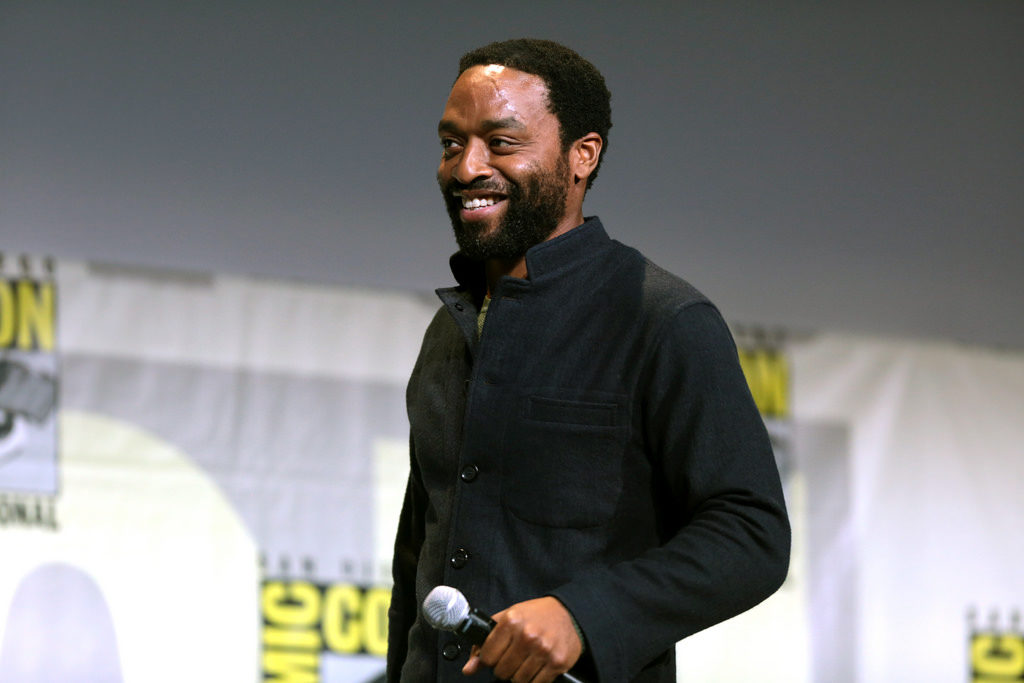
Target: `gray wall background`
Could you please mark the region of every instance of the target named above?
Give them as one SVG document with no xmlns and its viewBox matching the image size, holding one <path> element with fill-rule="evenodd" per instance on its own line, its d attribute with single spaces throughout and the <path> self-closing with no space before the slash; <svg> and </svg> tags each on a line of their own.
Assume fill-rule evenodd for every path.
<svg viewBox="0 0 1024 683">
<path fill-rule="evenodd" d="M 609 153 L 584 210 L 601 216 L 611 233 L 702 288 L 733 322 L 810 331 L 823 329 L 954 340 L 1022 349 L 1024 333 L 1024 2 L 1009 0 L 850 2 L 599 2 L 515 3 L 421 2 L 65 2 L 0 0 L 0 250 L 171 269 L 207 270 L 359 286 L 427 290 L 450 283 L 446 262 L 455 244 L 433 179 L 439 154 L 435 127 L 462 52 L 489 41 L 525 35 L 557 39 L 577 49 L 603 70 L 614 95 Z"/>
</svg>

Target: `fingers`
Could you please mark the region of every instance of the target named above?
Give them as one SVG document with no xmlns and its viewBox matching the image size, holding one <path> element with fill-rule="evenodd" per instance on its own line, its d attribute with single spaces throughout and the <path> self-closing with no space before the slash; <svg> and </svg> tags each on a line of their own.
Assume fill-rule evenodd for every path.
<svg viewBox="0 0 1024 683">
<path fill-rule="evenodd" d="M 514 683 L 544 683 L 553 680 L 554 676 L 543 677 L 544 663 L 542 659 L 530 656 L 526 659 L 513 671 L 509 673 L 502 670 L 502 666 L 500 662 L 494 669 L 495 676 L 500 679 L 512 681 Z"/>
<path fill-rule="evenodd" d="M 467 676 L 475 674 L 479 669 L 481 665 L 479 657 L 479 646 L 473 645 L 469 658 L 467 662 L 462 669 L 462 673 Z"/>
<path fill-rule="evenodd" d="M 529 656 L 510 674 L 501 670 L 501 663 L 494 668 L 495 676 L 503 680 L 508 680 L 514 683 L 552 683 L 562 671 L 551 668 L 543 658 L 538 656 Z"/>
<path fill-rule="evenodd" d="M 543 643 L 538 642 L 532 633 L 527 631 L 523 633 L 506 648 L 493 665 L 493 670 L 496 677 L 502 680 L 510 680 L 516 683 L 528 683 L 534 680 L 535 676 L 542 671 L 546 662 L 546 653 Z"/>
<path fill-rule="evenodd" d="M 497 678 L 515 683 L 549 683 L 572 666 L 579 657 L 582 647 L 568 612 L 563 605 L 554 598 L 546 597 L 517 604 L 493 616 L 496 625 L 482 646 L 472 648 L 469 660 L 462 670 L 464 674 L 471 675 L 489 665 Z"/>
<path fill-rule="evenodd" d="M 530 656 L 517 665 L 514 658 L 507 657 L 499 661 L 493 668 L 494 675 L 501 680 L 507 680 L 516 683 L 552 683 L 561 672 L 544 667 L 544 659 L 534 656 Z M 478 650 L 474 648 L 467 663 L 462 669 L 463 675 L 472 675 L 478 672 L 484 665 L 480 658 Z"/>
<path fill-rule="evenodd" d="M 514 657 L 506 656 L 495 665 L 493 670 L 496 677 L 502 680 L 509 680 L 515 683 L 545 683 L 553 680 L 558 676 L 558 672 L 550 672 L 544 673 L 544 661 L 537 657 L 529 657 L 516 668 Z M 481 670 L 485 665 L 480 657 L 480 650 L 479 646 L 473 646 L 468 660 L 462 670 L 463 675 L 471 676 Z"/>
</svg>

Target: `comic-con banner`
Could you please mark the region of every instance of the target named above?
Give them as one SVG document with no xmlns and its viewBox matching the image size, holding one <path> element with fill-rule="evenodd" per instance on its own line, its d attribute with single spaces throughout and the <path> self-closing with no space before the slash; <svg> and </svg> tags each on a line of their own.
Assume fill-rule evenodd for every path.
<svg viewBox="0 0 1024 683">
<path fill-rule="evenodd" d="M 336 669 L 340 680 L 346 667 L 346 658 L 365 655 L 383 659 L 387 649 L 387 614 L 391 591 L 385 586 L 367 587 L 344 583 L 322 584 L 304 580 L 278 580 L 264 580 L 261 588 L 262 636 L 262 669 L 265 680 L 319 680 L 326 669 Z"/>
<path fill-rule="evenodd" d="M 372 682 L 383 677 L 391 547 L 408 469 L 404 388 L 424 330 L 439 304 L 433 296 L 345 289 L 194 273 L 162 272 L 4 255 L 0 282 L 0 681 L 188 681 Z M 678 659 L 681 680 L 821 682 L 1021 680 L 1024 663 L 1019 616 L 1024 544 L 1018 544 L 1024 436 L 1024 353 L 826 334 L 796 338 L 784 332 L 734 325 L 740 359 L 775 446 L 795 533 L 791 573 L 781 591 L 756 609 L 682 642 Z"/>
<path fill-rule="evenodd" d="M 1014 610 L 1009 617 L 1003 616 L 997 610 L 987 615 L 987 623 L 983 625 L 979 623 L 979 616 L 974 609 L 969 613 L 970 637 L 969 645 L 970 659 L 970 673 L 972 683 L 994 683 L 1024 681 L 1024 630 L 1022 626 L 1020 610 Z"/>
<path fill-rule="evenodd" d="M 55 498 L 59 489 L 56 409 L 58 392 L 56 340 L 56 289 L 53 260 L 0 254 L 0 528 L 12 526 L 34 526 L 56 531 L 58 523 L 55 511 Z"/>
</svg>

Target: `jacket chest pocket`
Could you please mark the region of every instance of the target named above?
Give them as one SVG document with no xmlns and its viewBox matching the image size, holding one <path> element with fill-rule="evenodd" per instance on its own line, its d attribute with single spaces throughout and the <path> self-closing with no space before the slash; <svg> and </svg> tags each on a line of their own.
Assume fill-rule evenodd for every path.
<svg viewBox="0 0 1024 683">
<path fill-rule="evenodd" d="M 601 394 L 569 398 L 559 396 L 531 395 L 523 398 L 508 437 L 508 450 L 502 461 L 502 503 L 519 519 L 544 526 L 582 528 L 605 524 L 614 514 L 622 489 L 624 456 L 628 433 L 625 397 Z"/>
</svg>

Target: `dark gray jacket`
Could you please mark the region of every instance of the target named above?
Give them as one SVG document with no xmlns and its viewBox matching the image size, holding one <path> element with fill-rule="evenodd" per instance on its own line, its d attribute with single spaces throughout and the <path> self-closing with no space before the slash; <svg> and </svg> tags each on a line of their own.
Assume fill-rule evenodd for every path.
<svg viewBox="0 0 1024 683">
<path fill-rule="evenodd" d="M 411 431 L 411 472 L 395 548 L 388 660 L 388 681 L 468 681 L 459 673 L 468 653 L 449 633 L 438 634 L 421 619 L 418 608 L 429 590 L 440 583 L 461 589 L 473 606 L 492 613 L 523 600 L 551 594 L 566 604 L 585 634 L 587 651 L 574 673 L 596 682 L 675 681 L 674 642 L 756 605 L 780 586 L 788 568 L 790 534 L 779 477 L 766 430 L 748 391 L 730 334 L 716 309 L 694 288 L 608 236 L 597 218 L 527 252 L 528 280 L 502 278 L 493 295 L 481 338 L 477 341 L 476 318 L 483 291 L 482 271 L 458 255 L 451 261 L 460 287 L 437 290 L 444 304 L 429 327 L 406 393 Z M 471 680 L 492 680 L 487 673 Z"/>
</svg>

